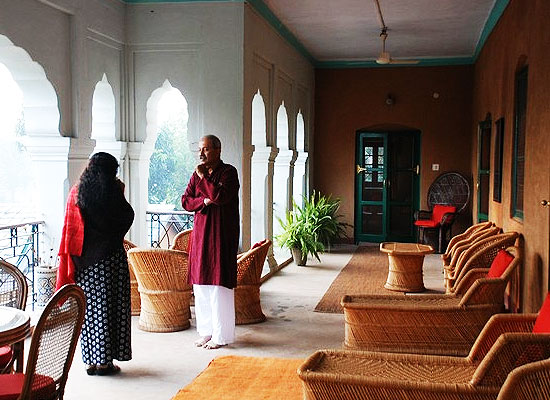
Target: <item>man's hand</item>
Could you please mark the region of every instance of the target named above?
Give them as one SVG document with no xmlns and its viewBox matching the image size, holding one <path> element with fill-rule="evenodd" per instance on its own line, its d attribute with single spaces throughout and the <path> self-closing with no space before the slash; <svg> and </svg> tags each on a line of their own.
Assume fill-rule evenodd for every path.
<svg viewBox="0 0 550 400">
<path fill-rule="evenodd" d="M 199 177 L 200 178 L 202 179 L 208 172 L 208 168 L 203 164 L 199 164 L 195 167 L 195 171 Z"/>
</svg>

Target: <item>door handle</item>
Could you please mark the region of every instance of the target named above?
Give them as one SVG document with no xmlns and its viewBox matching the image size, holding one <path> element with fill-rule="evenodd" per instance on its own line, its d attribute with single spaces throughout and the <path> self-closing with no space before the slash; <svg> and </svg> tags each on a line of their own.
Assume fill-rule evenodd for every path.
<svg viewBox="0 0 550 400">
<path fill-rule="evenodd" d="M 364 168 L 359 165 L 358 163 L 356 166 L 356 173 L 358 174 L 362 172 L 367 170 L 367 168 Z"/>
<path fill-rule="evenodd" d="M 550 208 L 550 201 L 546 200 L 542 200 L 540 203 L 541 206 L 546 208 Z"/>
<path fill-rule="evenodd" d="M 415 168 L 416 175 L 419 175 L 420 171 L 420 166 L 418 163 Z"/>
</svg>

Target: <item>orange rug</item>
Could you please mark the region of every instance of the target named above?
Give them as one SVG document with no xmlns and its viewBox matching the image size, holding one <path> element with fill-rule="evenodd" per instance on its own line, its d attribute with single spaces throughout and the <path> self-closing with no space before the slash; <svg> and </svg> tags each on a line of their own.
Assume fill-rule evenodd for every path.
<svg viewBox="0 0 550 400">
<path fill-rule="evenodd" d="M 283 398 L 287 400 L 299 400 L 303 399 L 302 385 L 297 373 L 297 368 L 305 361 L 301 359 L 261 358 L 254 357 L 232 356 L 221 356 L 211 361 L 207 368 L 200 373 L 191 383 L 179 391 L 172 400 L 254 400 L 279 400 Z"/>
</svg>

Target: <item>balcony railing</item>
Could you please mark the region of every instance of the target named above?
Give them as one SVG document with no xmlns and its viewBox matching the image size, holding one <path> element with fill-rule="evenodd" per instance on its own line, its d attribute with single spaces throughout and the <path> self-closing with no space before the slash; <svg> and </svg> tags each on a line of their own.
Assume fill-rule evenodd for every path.
<svg viewBox="0 0 550 400">
<path fill-rule="evenodd" d="M 39 263 L 39 248 L 40 238 L 43 233 L 43 221 L 37 221 L 14 225 L 10 225 L 0 226 L 0 258 L 16 266 L 25 276 L 29 285 L 29 302 L 33 308 L 37 298 L 34 275 L 35 268 Z"/>
<path fill-rule="evenodd" d="M 169 248 L 175 235 L 181 231 L 192 228 L 194 215 L 192 213 L 184 211 L 166 211 L 168 212 L 147 211 L 147 222 L 149 241 L 151 247 L 162 248 Z"/>
</svg>

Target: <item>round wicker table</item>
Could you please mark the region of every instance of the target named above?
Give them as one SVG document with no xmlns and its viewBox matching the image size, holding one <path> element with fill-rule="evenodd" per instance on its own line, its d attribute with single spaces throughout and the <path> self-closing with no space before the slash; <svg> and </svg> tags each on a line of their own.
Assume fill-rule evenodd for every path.
<svg viewBox="0 0 550 400">
<path fill-rule="evenodd" d="M 434 249 L 428 245 L 412 243 L 386 242 L 380 244 L 380 251 L 388 254 L 389 264 L 388 276 L 384 287 L 389 290 L 405 292 L 420 292 L 425 290 L 423 279 L 423 271 L 422 271 L 424 256 L 434 252 Z"/>
</svg>

